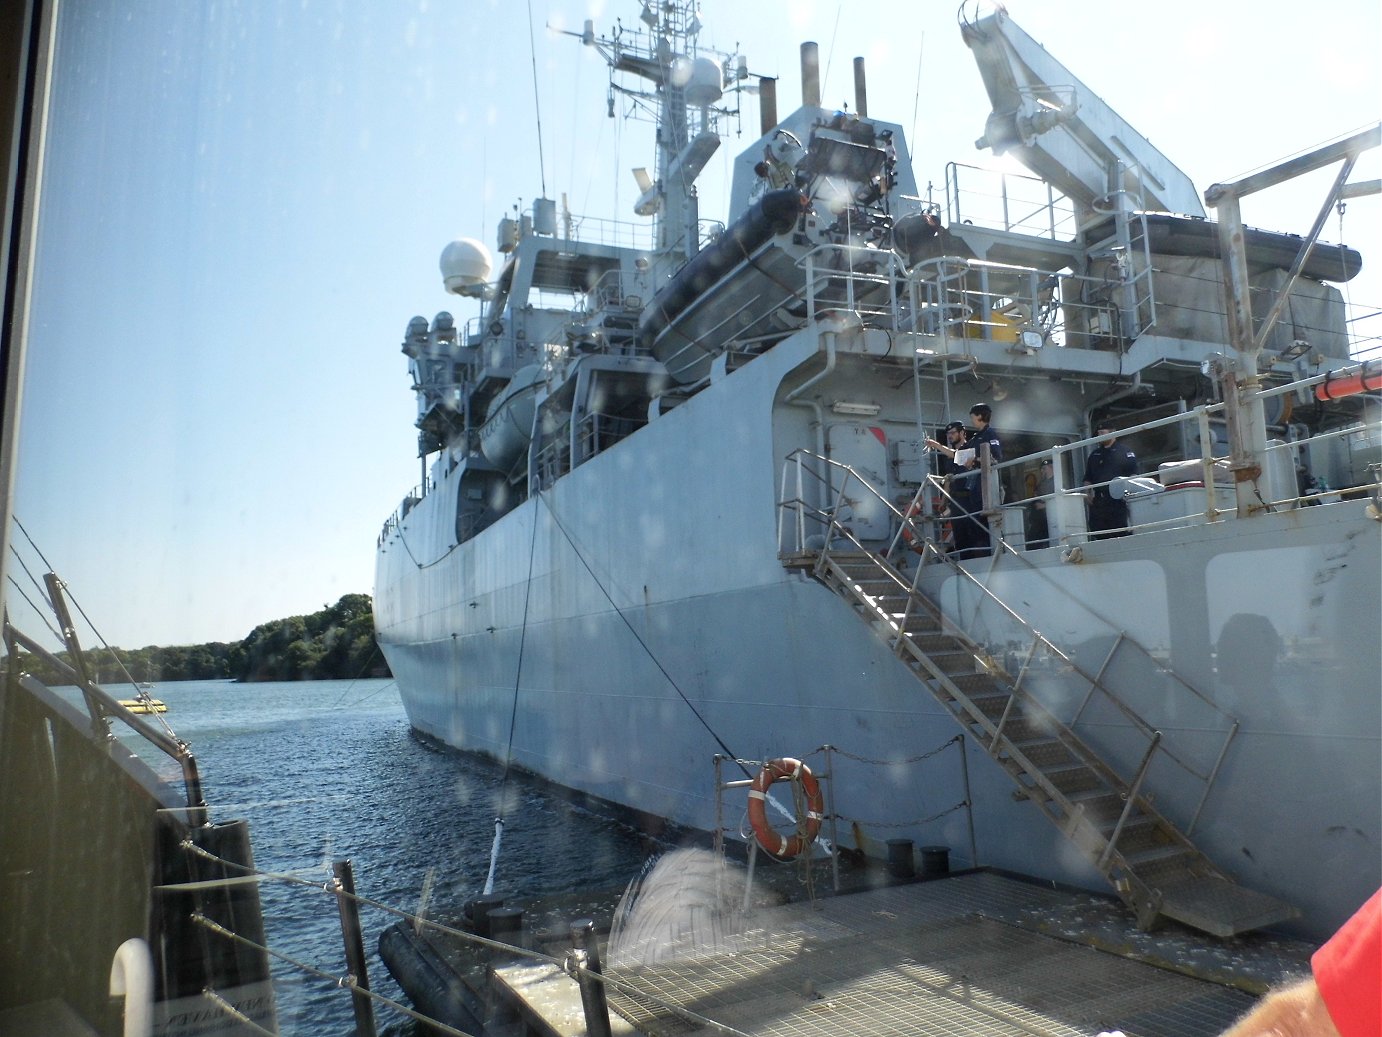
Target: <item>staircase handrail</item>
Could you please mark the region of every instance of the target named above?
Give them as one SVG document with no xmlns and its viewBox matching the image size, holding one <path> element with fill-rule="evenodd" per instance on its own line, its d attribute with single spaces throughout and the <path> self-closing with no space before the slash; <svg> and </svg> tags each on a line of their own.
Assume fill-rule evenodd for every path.
<svg viewBox="0 0 1382 1037">
<path fill-rule="evenodd" d="M 824 510 L 816 508 L 815 520 L 825 523 L 824 539 L 817 555 L 816 573 L 819 577 L 836 539 L 843 540 L 851 549 L 867 555 L 882 574 L 893 579 L 906 594 L 908 602 L 898 629 L 902 630 L 916 600 L 926 600 L 915 588 L 923 566 L 919 564 L 911 586 L 898 580 L 892 567 L 862 544 L 839 519 L 838 510 L 853 499 L 845 492 L 851 481 L 857 481 L 863 492 L 871 494 L 918 536 L 925 555 L 950 566 L 954 573 L 973 584 L 1014 622 L 1033 635 L 1033 651 L 1038 644 L 1090 684 L 1090 689 L 1070 723 L 1074 724 L 1095 692 L 1101 692 L 1152 744 L 1156 752 L 1160 752 L 1205 786 L 1185 832 L 1192 832 L 1230 746 L 1240 727 L 1239 722 L 1176 672 L 1164 667 L 1140 642 L 1084 606 L 1088 613 L 1118 633 L 1114 651 L 1124 642 L 1230 724 L 1224 740 L 1208 773 L 1203 773 L 1166 745 L 1164 735 L 1106 685 L 1100 675 L 1092 674 L 999 598 L 979 579 L 939 549 L 935 539 L 913 524 L 913 517 L 902 512 L 851 466 L 802 448 L 789 453 L 784 466 L 782 508 L 807 505 L 800 495 L 794 500 L 786 500 L 787 466 L 795 464 L 799 492 L 803 473 L 828 486 L 832 483 L 803 464 L 808 458 L 844 475 L 832 506 Z M 956 624 L 946 624 L 954 628 L 948 631 L 985 658 L 989 655 Z M 1039 702 L 994 660 L 991 667 L 1012 682 L 1015 696 L 1019 692 L 1032 702 Z M 1041 572 L 1002 538 L 996 538 L 1001 550 L 1012 554 L 1032 571 Z M 901 529 L 891 542 L 890 556 L 901 536 Z M 804 549 L 805 538 L 797 540 L 798 549 Z M 914 502 L 921 498 L 921 488 L 913 497 Z"/>
</svg>

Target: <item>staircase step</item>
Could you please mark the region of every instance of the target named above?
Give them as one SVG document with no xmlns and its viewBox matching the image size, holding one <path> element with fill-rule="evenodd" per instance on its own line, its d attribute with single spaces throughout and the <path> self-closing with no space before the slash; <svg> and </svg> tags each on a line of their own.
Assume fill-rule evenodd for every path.
<svg viewBox="0 0 1382 1037">
<path fill-rule="evenodd" d="M 875 597 L 883 593 L 895 593 L 898 586 L 895 580 L 882 576 L 876 576 L 869 574 L 862 574 L 857 576 L 844 576 L 845 581 L 853 588 Z"/>
<path fill-rule="evenodd" d="M 995 690 L 991 693 L 971 695 L 970 699 L 987 716 L 996 721 L 1002 716 L 1012 698 L 1011 693 L 1006 690 L 995 686 Z M 1021 715 L 1020 707 L 1014 705 L 1014 713 L 1010 715 L 1009 720 L 1019 719 Z"/>
<path fill-rule="evenodd" d="M 1110 827 L 1115 823 L 1122 813 L 1125 803 L 1121 795 L 1105 788 L 1075 793 L 1067 797 L 1075 806 L 1083 807 L 1085 817 L 1096 823 L 1109 822 Z"/>
<path fill-rule="evenodd" d="M 860 551 L 842 551 L 832 550 L 829 555 L 832 561 L 842 566 L 853 564 L 876 558 L 870 552 Z"/>
<path fill-rule="evenodd" d="M 938 668 L 952 677 L 981 676 L 991 680 L 990 675 L 983 671 L 977 670 L 974 652 L 964 649 L 945 651 L 935 651 L 927 653 L 928 657 Z"/>
<path fill-rule="evenodd" d="M 1015 743 L 1015 747 L 1035 766 L 1043 770 L 1060 768 L 1077 764 L 1078 760 L 1065 744 L 1055 738 L 1045 738 L 1040 740 Z"/>
<path fill-rule="evenodd" d="M 1188 866 L 1192 861 L 1199 861 L 1203 859 L 1201 855 L 1191 847 L 1178 843 L 1170 843 L 1139 850 L 1133 850 L 1125 844 L 1121 834 L 1117 849 L 1124 861 L 1141 880 L 1148 881 L 1150 875 L 1170 873 L 1171 869 L 1165 866 L 1183 858 L 1181 865 Z"/>
<path fill-rule="evenodd" d="M 898 581 L 887 572 L 872 562 L 866 560 L 861 562 L 844 565 L 837 564 L 832 567 L 845 579 L 853 581 L 886 579 L 890 583 L 897 585 Z"/>
<path fill-rule="evenodd" d="M 1182 845 L 1177 842 L 1171 841 L 1165 830 L 1153 819 L 1141 814 L 1136 814 L 1128 819 L 1119 835 L 1116 848 L 1128 861 L 1137 858 L 1140 854 L 1159 851 Z M 1102 826 L 1106 838 L 1111 836 L 1116 822 L 1112 821 Z"/>
<path fill-rule="evenodd" d="M 1003 736 L 1020 750 L 1027 744 L 1045 744 L 1050 740 L 1052 732 L 1049 728 L 1049 722 L 1043 719 L 1030 718 L 1015 709 L 1015 715 L 1010 715 L 1003 727 Z"/>
<path fill-rule="evenodd" d="M 940 633 L 940 625 L 928 617 L 912 614 L 901 625 L 901 630 L 913 639 L 948 638 L 948 635 Z M 917 645 L 923 652 L 928 649 L 922 644 Z"/>
<path fill-rule="evenodd" d="M 1074 795 L 1100 790 L 1107 791 L 1108 787 L 1101 774 L 1089 767 L 1083 764 L 1071 767 L 1054 769 L 1042 769 L 1043 776 L 1058 790 L 1068 798 Z"/>
<path fill-rule="evenodd" d="M 1245 889 L 1222 877 L 1209 876 L 1188 879 L 1180 883 L 1160 888 L 1160 914 L 1220 937 L 1228 937 L 1299 917 L 1299 912 L 1293 907 L 1268 895 Z"/>
<path fill-rule="evenodd" d="M 949 675 L 953 683 L 967 694 L 990 691 L 997 686 L 993 676 L 985 672 L 971 672 Z"/>
<path fill-rule="evenodd" d="M 937 632 L 916 632 L 910 629 L 911 623 L 915 621 L 918 617 L 909 618 L 907 633 L 912 644 L 921 651 L 928 654 L 933 654 L 946 651 L 957 645 L 956 640 L 951 636 Z"/>
</svg>

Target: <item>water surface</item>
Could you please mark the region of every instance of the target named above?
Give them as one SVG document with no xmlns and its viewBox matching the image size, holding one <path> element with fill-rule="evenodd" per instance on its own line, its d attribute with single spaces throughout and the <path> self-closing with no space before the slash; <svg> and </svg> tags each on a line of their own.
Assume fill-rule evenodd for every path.
<svg viewBox="0 0 1382 1037">
<path fill-rule="evenodd" d="M 505 784 L 501 766 L 427 745 L 411 733 L 394 684 L 387 680 L 243 684 L 226 681 L 163 683 L 149 691 L 170 707 L 163 719 L 194 749 L 214 820 L 248 819 L 258 869 L 312 881 L 309 886 L 266 881 L 261 892 L 269 944 L 274 950 L 337 976 L 347 971 L 335 899 L 320 892 L 336 859 L 352 860 L 358 894 L 403 910 L 416 911 L 431 873 L 429 916 L 456 915 L 465 901 L 483 891 L 503 785 L 506 821 L 495 891 L 510 896 L 624 887 L 657 848 L 622 823 L 574 806 L 536 782 L 512 774 Z M 329 983 L 276 961 L 273 966 L 282 1034 L 316 1036 L 354 1032 L 349 996 Z M 362 909 L 372 987 L 387 996 L 405 1000 L 377 955 L 378 934 L 395 919 L 380 910 Z M 381 1033 L 407 1035 L 413 1026 L 385 1008 L 376 1013 Z"/>
</svg>

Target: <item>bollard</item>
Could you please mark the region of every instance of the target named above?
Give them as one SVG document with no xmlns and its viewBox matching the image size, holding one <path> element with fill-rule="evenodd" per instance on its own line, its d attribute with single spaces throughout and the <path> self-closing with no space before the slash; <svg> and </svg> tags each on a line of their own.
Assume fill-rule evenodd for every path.
<svg viewBox="0 0 1382 1037">
<path fill-rule="evenodd" d="M 932 878 L 944 876 L 949 874 L 949 863 L 948 858 L 949 850 L 948 846 L 929 846 L 921 848 L 922 878 Z"/>
<path fill-rule="evenodd" d="M 602 976 L 602 966 L 593 921 L 589 919 L 579 919 L 571 923 L 571 932 L 577 968 L 575 974 L 580 990 L 588 1037 L 612 1037 L 606 994 L 603 982 L 590 976 Z"/>
<path fill-rule="evenodd" d="M 893 878 L 908 879 L 915 877 L 913 857 L 913 842 L 909 839 L 891 839 L 887 841 L 888 855 L 888 871 Z"/>
<path fill-rule="evenodd" d="M 488 915 L 490 911 L 503 907 L 504 901 L 503 896 L 492 894 L 473 898 L 465 903 L 464 910 L 466 917 L 471 921 L 474 932 L 478 935 L 488 937 L 489 933 Z"/>
<path fill-rule="evenodd" d="M 523 932 L 524 910 L 518 907 L 491 908 L 487 915 L 487 935 L 492 940 L 514 946 L 523 946 Z"/>
</svg>

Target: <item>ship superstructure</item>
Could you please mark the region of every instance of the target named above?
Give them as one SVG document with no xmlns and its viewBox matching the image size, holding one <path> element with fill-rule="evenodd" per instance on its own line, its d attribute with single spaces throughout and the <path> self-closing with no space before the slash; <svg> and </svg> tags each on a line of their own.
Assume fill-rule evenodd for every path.
<svg viewBox="0 0 1382 1037">
<path fill-rule="evenodd" d="M 705 830 L 723 827 L 712 759 L 831 752 L 830 811 L 869 850 L 895 834 L 951 847 L 978 862 L 1119 893 L 1148 925 L 1164 915 L 1224 934 L 1301 917 L 1305 931 L 1327 932 L 1382 882 L 1382 660 L 1379 656 L 1381 412 L 1378 367 L 1354 359 L 1338 285 L 1359 270 L 1356 250 L 1240 226 L 1235 201 L 1264 180 L 1215 186 L 1218 220 L 1208 220 L 1190 180 L 1000 11 L 960 20 L 994 106 L 982 142 L 1021 159 L 1040 179 L 949 166 L 944 202 L 920 195 L 903 127 L 871 116 L 861 73 L 854 112 L 821 108 L 810 47 L 803 50 L 803 107 L 778 121 L 772 81 L 760 81 L 761 136 L 736 159 L 727 223 L 703 222 L 693 187 L 751 79 L 745 59 L 699 50 L 695 4 L 644 5 L 644 30 L 581 36 L 658 116 L 658 153 L 634 210 L 655 220 L 651 235 L 621 237 L 544 199 L 500 225 L 498 273 L 477 241 L 454 242 L 442 256 L 446 286 L 481 309 L 473 320 L 413 318 L 403 343 L 418 394 L 423 484 L 386 523 L 378 544 L 376 629 L 415 728 L 448 744 L 505 760 L 592 797 Z M 956 504 L 928 438 L 976 402 L 992 403 L 1004 457 L 979 456 L 991 553 L 961 561 L 945 550 Z M 1128 536 L 1090 535 L 1083 462 L 1105 422 L 1136 450 L 1139 476 L 1108 487 L 1128 504 Z M 961 731 L 967 766 L 918 771 L 920 757 Z M 1343 166 L 1378 141 L 1375 128 L 1314 157 Z"/>
</svg>

